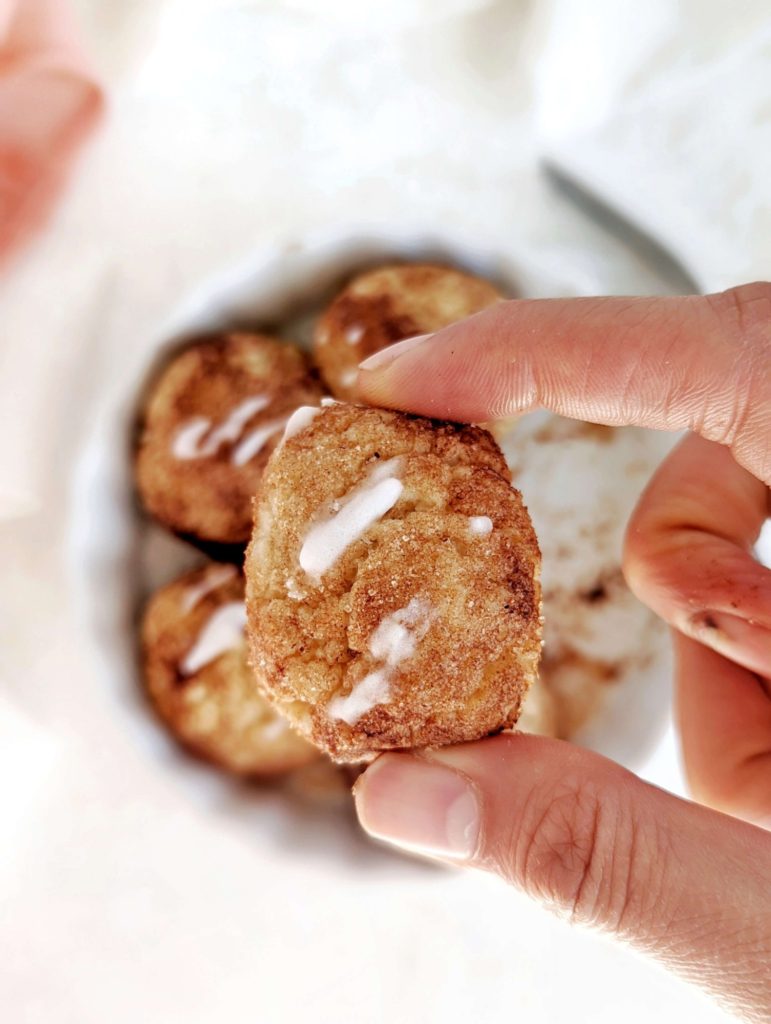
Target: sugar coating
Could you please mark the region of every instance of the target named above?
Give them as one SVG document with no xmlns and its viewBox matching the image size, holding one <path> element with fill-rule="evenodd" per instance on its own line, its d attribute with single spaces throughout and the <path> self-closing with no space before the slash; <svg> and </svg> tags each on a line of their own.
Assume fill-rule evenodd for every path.
<svg viewBox="0 0 771 1024">
<path fill-rule="evenodd" d="M 180 666 L 184 674 L 191 675 L 225 653 L 238 647 L 243 641 L 243 634 L 246 624 L 246 610 L 243 601 L 233 601 L 222 605 L 209 618 L 192 647 L 188 652 Z"/>
<path fill-rule="evenodd" d="M 176 459 L 185 460 L 210 457 L 216 454 L 223 444 L 236 442 L 241 436 L 246 425 L 251 418 L 270 404 L 270 397 L 263 395 L 256 395 L 243 400 L 232 411 L 227 418 L 212 430 L 205 442 L 203 438 L 212 426 L 211 420 L 205 417 L 195 417 L 181 427 L 175 435 L 172 444 L 172 452 Z"/>
<path fill-rule="evenodd" d="M 391 459 L 376 466 L 363 483 L 340 498 L 331 514 L 312 526 L 307 533 L 299 555 L 299 565 L 318 584 L 323 575 L 339 558 L 348 547 L 363 536 L 367 529 L 382 518 L 397 502 L 403 490 L 403 485 L 396 475 L 399 468 L 399 459 Z"/>
<path fill-rule="evenodd" d="M 471 516 L 469 519 L 469 533 L 473 536 L 478 536 L 482 537 L 487 536 L 491 533 L 493 526 L 492 520 L 487 516 Z"/>
<path fill-rule="evenodd" d="M 213 566 L 205 576 L 199 582 L 187 587 L 182 593 L 180 603 L 181 611 L 186 614 L 193 610 L 207 594 L 212 592 L 231 579 L 235 578 L 237 571 L 236 566 L 224 565 Z"/>
</svg>

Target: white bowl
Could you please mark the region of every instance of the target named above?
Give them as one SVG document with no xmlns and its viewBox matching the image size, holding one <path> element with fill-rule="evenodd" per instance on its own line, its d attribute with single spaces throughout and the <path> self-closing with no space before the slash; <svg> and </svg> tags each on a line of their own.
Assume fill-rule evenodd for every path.
<svg viewBox="0 0 771 1024">
<path fill-rule="evenodd" d="M 78 465 L 73 501 L 70 553 L 80 614 L 90 637 L 113 714 L 148 758 L 193 800 L 243 822 L 253 836 L 266 821 L 269 830 L 292 834 L 301 846 L 312 844 L 352 855 L 358 863 L 372 863 L 371 851 L 361 857 L 362 841 L 350 824 L 350 811 L 345 802 L 332 809 L 295 801 L 273 788 L 257 789 L 232 782 L 178 751 L 150 713 L 138 681 L 135 623 L 138 606 L 148 591 L 200 559 L 198 552 L 149 523 L 139 511 L 133 494 L 131 452 L 137 407 L 147 379 L 169 350 L 191 335 L 227 326 L 248 325 L 272 329 L 307 346 L 312 314 L 351 272 L 394 258 L 443 260 L 461 265 L 497 281 L 511 292 L 532 291 L 533 267 L 524 253 L 484 254 L 469 239 L 378 235 L 351 238 L 317 237 L 300 246 L 262 251 L 243 264 L 209 280 L 174 308 L 148 344 L 138 346 L 134 372 L 108 388 Z M 632 767 L 640 764 L 662 734 L 669 712 L 668 658 L 659 649 L 644 672 L 631 672 L 609 689 L 607 699 L 575 739 Z M 586 495 L 595 491 L 600 502 L 619 489 L 619 458 L 623 464 L 624 443 L 618 443 L 608 465 L 595 458 L 581 462 L 578 471 L 592 475 L 578 479 L 570 458 L 555 462 L 556 449 L 550 450 L 551 470 L 563 473 L 564 493 L 582 494 L 586 515 Z M 616 500 L 617 533 L 641 486 L 636 478 Z M 557 280 L 535 274 L 546 292 L 563 293 L 571 290 Z M 661 454 L 661 440 L 644 450 L 651 467 Z M 538 514 L 535 528 L 549 531 L 549 515 Z M 523 483 L 525 500 L 534 507 L 542 505 Z M 639 457 L 641 431 L 629 443 Z M 554 547 L 542 536 L 542 545 L 547 553 Z"/>
</svg>

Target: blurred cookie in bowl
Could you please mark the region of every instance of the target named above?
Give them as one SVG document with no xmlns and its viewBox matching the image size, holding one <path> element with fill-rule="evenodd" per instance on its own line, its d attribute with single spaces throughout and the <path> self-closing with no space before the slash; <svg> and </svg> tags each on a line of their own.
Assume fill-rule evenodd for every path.
<svg viewBox="0 0 771 1024">
<path fill-rule="evenodd" d="M 547 615 L 544 656 L 541 667 L 542 682 L 553 696 L 556 713 L 556 735 L 565 738 L 574 737 L 600 712 L 605 701 L 628 680 L 641 677 L 654 663 L 664 644 L 667 627 L 631 593 L 623 577 L 620 566 L 616 565 L 610 572 L 601 573 L 590 587 L 572 590 L 551 584 L 544 599 Z"/>
<path fill-rule="evenodd" d="M 525 697 L 516 726 L 516 730 L 543 736 L 556 737 L 559 733 L 559 714 L 557 700 L 551 689 L 539 678 L 533 683 Z"/>
<path fill-rule="evenodd" d="M 468 273 L 448 267 L 424 263 L 408 263 L 381 267 L 356 276 L 331 303 L 318 319 L 314 335 L 314 354 L 324 380 L 335 397 L 341 400 L 355 401 L 357 397 L 356 385 L 358 364 L 364 359 L 389 345 L 406 338 L 433 332 L 480 311 L 503 298 L 500 292 L 489 282 Z"/>
<path fill-rule="evenodd" d="M 624 530 L 639 495 L 672 441 L 665 435 L 633 428 L 616 428 L 567 419 L 541 411 L 497 427 L 496 436 L 506 456 L 515 484 L 525 495 L 543 554 L 544 648 L 539 685 L 552 701 L 551 728 L 561 738 L 582 740 L 590 734 L 591 744 L 620 757 L 626 749 L 641 749 L 640 735 L 654 735 L 654 718 L 665 715 L 666 696 L 655 688 L 664 685 L 667 632 L 663 623 L 631 593 L 622 575 L 621 564 Z M 610 722 L 598 741 L 596 727 L 615 700 L 622 712 Z"/>
<path fill-rule="evenodd" d="M 261 334 L 236 331 L 202 338 L 174 356 L 152 386 L 142 409 L 135 463 L 136 484 L 142 504 L 150 514 L 175 533 L 198 542 L 231 545 L 244 545 L 251 531 L 251 502 L 270 454 L 280 438 L 287 421 L 298 406 L 317 404 L 323 393 L 305 355 L 296 347 Z"/>
<path fill-rule="evenodd" d="M 244 584 L 242 574 L 232 565 L 213 563 L 187 573 L 154 593 L 145 608 L 141 627 L 142 661 L 145 688 L 161 720 L 181 746 L 230 773 L 245 776 L 268 776 L 292 771 L 319 758 L 319 751 L 296 734 L 281 715 L 260 695 L 246 658 Z"/>
</svg>

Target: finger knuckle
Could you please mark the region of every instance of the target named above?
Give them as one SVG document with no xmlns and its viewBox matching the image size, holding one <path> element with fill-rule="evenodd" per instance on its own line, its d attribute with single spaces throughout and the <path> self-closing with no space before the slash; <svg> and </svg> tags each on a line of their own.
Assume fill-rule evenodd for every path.
<svg viewBox="0 0 771 1024">
<path fill-rule="evenodd" d="M 727 379 L 726 402 L 710 416 L 707 432 L 711 439 L 728 446 L 741 464 L 749 463 L 765 480 L 771 468 L 771 376 L 767 370 L 771 361 L 771 282 L 754 282 L 708 297 L 708 304 L 718 319 L 719 327 L 731 343 L 733 368 Z"/>
<path fill-rule="evenodd" d="M 646 916 L 652 892 L 661 888 L 651 876 L 653 864 L 641 853 L 648 840 L 642 840 L 638 823 L 606 781 L 583 775 L 563 777 L 554 792 L 536 797 L 520 826 L 516 870 L 523 887 L 539 900 L 550 904 L 571 920 L 609 928 L 619 933 L 638 933 Z"/>
<path fill-rule="evenodd" d="M 542 899 L 553 902 L 570 917 L 582 919 L 597 913 L 601 899 L 603 853 L 601 848 L 607 815 L 599 790 L 589 779 L 567 778 L 561 781 L 557 790 L 549 795 L 543 807 L 523 825 L 522 871 L 526 886 Z"/>
<path fill-rule="evenodd" d="M 740 339 L 750 335 L 768 338 L 771 333 L 771 282 L 758 281 L 736 287 L 708 297 L 708 301 L 720 319 L 723 326 L 735 332 Z"/>
</svg>

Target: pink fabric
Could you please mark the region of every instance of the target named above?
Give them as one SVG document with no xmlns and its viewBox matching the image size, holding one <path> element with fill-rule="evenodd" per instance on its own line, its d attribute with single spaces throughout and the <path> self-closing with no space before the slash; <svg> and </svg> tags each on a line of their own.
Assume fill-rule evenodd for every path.
<svg viewBox="0 0 771 1024">
<path fill-rule="evenodd" d="M 102 94 L 78 45 L 74 24 L 65 0 L 0 0 L 0 263 L 43 222 L 66 179 L 66 172 L 78 147 L 97 120 L 103 104 Z"/>
</svg>

